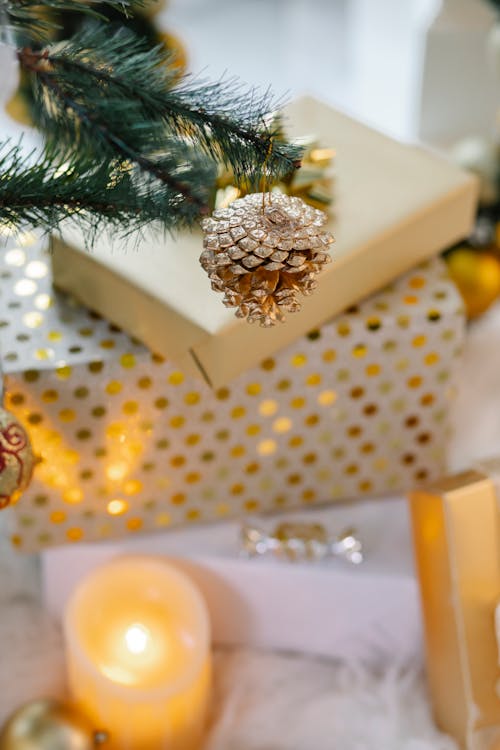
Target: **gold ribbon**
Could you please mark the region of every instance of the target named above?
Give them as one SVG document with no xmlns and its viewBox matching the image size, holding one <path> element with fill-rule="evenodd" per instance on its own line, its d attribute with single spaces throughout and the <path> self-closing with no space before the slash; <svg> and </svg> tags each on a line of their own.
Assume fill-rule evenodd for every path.
<svg viewBox="0 0 500 750">
<path fill-rule="evenodd" d="M 333 189 L 334 185 L 333 164 L 335 153 L 335 149 L 321 145 L 315 135 L 307 135 L 293 140 L 304 148 L 301 169 L 294 169 L 282 180 L 265 187 L 273 192 L 279 192 L 302 198 L 305 202 L 317 208 L 328 212 L 333 204 Z M 253 191 L 252 186 L 244 181 L 237 185 L 232 171 L 222 167 L 217 178 L 215 188 L 214 208 L 222 208 L 226 207 L 235 200 Z M 274 113 L 271 123 L 275 133 L 274 139 L 278 141 L 286 139 L 281 113 Z"/>
</svg>

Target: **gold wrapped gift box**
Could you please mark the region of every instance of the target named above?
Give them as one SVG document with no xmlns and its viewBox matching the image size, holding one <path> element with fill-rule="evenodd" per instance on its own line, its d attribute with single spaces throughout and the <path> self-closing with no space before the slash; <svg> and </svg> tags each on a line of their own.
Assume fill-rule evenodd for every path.
<svg viewBox="0 0 500 750">
<path fill-rule="evenodd" d="M 495 631 L 495 613 L 500 601 L 500 458 L 483 462 L 477 468 L 440 481 L 426 489 L 413 492 L 410 497 L 417 567 L 420 583 L 427 652 L 427 670 L 435 717 L 440 728 L 455 738 L 463 750 L 498 750 L 500 746 L 500 674 L 498 637 Z"/>
</svg>

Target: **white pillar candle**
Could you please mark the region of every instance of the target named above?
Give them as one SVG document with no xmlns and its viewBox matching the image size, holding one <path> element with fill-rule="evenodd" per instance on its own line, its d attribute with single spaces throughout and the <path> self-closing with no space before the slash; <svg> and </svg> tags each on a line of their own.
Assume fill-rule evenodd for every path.
<svg viewBox="0 0 500 750">
<path fill-rule="evenodd" d="M 98 729 L 106 729 L 110 735 L 110 748 L 115 750 L 193 750 L 199 747 L 202 739 L 210 690 L 210 636 L 207 610 L 199 592 L 185 575 L 161 558 L 128 556 L 117 558 L 92 572 L 78 585 L 67 606 L 64 623 L 70 688 L 75 701 Z"/>
</svg>

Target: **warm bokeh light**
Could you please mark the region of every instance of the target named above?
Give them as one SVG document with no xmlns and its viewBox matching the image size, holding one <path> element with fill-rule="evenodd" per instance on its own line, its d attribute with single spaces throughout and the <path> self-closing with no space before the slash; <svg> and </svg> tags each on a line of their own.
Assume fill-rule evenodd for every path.
<svg viewBox="0 0 500 750">
<path fill-rule="evenodd" d="M 141 624 L 132 624 L 126 631 L 125 638 L 126 646 L 131 653 L 137 655 L 145 652 L 151 639 L 150 633 L 147 627 Z"/>
</svg>

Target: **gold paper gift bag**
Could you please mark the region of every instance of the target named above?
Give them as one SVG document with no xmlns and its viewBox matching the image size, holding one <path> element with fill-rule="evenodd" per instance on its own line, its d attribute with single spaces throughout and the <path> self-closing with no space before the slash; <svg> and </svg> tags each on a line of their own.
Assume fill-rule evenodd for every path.
<svg viewBox="0 0 500 750">
<path fill-rule="evenodd" d="M 478 468 L 443 480 L 424 490 L 412 492 L 410 499 L 417 569 L 419 575 L 426 642 L 428 678 L 436 721 L 441 729 L 453 736 L 464 750 L 498 750 L 500 746 L 500 674 L 497 637 L 495 631 L 495 611 L 500 602 L 500 518 L 499 513 L 500 459 L 483 462 Z"/>
</svg>

